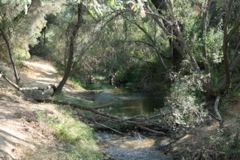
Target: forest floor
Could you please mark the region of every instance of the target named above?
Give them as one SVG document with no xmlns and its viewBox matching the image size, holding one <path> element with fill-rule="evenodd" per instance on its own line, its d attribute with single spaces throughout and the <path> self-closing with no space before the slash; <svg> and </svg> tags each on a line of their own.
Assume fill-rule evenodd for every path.
<svg viewBox="0 0 240 160">
<path fill-rule="evenodd" d="M 58 115 L 60 111 L 57 109 L 56 105 L 41 103 L 37 103 L 28 99 L 18 91 L 17 91 L 1 78 L 0 79 L 0 159 L 44 159 L 59 159 L 58 154 L 64 151 L 64 144 L 56 140 L 53 133 L 44 121 L 39 121 L 38 117 L 38 113 L 42 113 Z M 178 155 L 191 153 L 194 159 L 200 153 L 213 154 L 212 151 L 216 152 L 217 147 L 216 146 L 219 141 L 218 123 L 215 121 L 204 124 L 191 130 L 179 140 L 171 144 L 171 152 L 167 153 Z M 61 73 L 59 74 L 53 66 L 49 63 L 40 59 L 24 62 L 20 73 L 21 83 L 21 87 L 44 87 L 49 84 L 53 84 L 57 85 L 61 78 Z M 240 117 L 240 100 L 235 99 L 226 113 L 224 119 L 224 126 L 227 127 L 229 132 L 224 134 L 229 134 L 230 137 L 233 137 L 239 128 L 238 118 Z M 91 99 L 92 93 L 85 90 L 76 88 L 69 80 L 64 88 L 64 96 L 68 96 L 69 99 Z M 1 62 L 0 65 L 0 69 L 4 72 L 6 76 L 13 80 L 14 79 L 11 67 L 6 64 Z M 218 154 L 225 154 L 221 151 L 218 151 Z M 164 151 L 167 148 L 159 148 Z M 47 93 L 46 96 L 50 94 Z"/>
</svg>

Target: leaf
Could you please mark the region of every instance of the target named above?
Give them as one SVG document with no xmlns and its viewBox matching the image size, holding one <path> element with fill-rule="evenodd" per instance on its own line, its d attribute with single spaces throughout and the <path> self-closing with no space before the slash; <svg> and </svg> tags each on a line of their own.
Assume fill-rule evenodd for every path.
<svg viewBox="0 0 240 160">
<path fill-rule="evenodd" d="M 110 6 L 112 7 L 116 6 L 113 4 L 115 4 L 115 0 L 111 0 L 110 2 Z"/>
<path fill-rule="evenodd" d="M 10 0 L 1 0 L 2 3 L 6 3 Z"/>
</svg>

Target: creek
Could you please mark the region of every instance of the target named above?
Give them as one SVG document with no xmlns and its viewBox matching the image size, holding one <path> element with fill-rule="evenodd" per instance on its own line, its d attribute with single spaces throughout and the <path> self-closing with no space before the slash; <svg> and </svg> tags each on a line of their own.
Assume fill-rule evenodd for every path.
<svg viewBox="0 0 240 160">
<path fill-rule="evenodd" d="M 170 143 L 171 139 L 167 137 L 157 136 L 148 136 L 140 134 L 137 131 L 125 136 L 107 132 L 98 132 L 97 137 L 98 140 L 101 145 L 102 149 L 106 151 L 110 155 L 112 159 L 117 160 L 171 160 L 172 158 L 164 155 L 157 147 L 166 145 Z M 110 113 L 110 114 L 122 117 L 129 117 L 139 115 L 144 115 L 146 116 L 152 113 L 157 109 L 158 109 L 162 106 L 163 100 L 161 96 L 153 94 L 138 92 L 130 89 L 122 88 L 117 88 L 113 89 L 105 89 L 100 92 L 95 94 L 95 101 L 96 105 L 107 104 L 105 103 L 117 102 L 109 108 L 104 109 L 104 112 Z"/>
<path fill-rule="evenodd" d="M 139 115 L 148 115 L 154 112 L 154 110 L 158 109 L 163 105 L 163 101 L 161 96 L 149 93 L 144 93 L 135 91 L 131 89 L 123 88 L 116 88 L 112 89 L 105 89 L 95 95 L 95 103 L 98 105 L 104 104 L 112 102 L 117 102 L 110 107 L 104 110 L 104 112 L 110 113 L 110 114 L 122 117 L 127 117 Z"/>
</svg>

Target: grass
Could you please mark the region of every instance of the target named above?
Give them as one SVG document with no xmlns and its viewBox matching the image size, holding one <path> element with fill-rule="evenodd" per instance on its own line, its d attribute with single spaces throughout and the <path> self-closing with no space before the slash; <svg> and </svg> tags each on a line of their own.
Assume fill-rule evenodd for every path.
<svg viewBox="0 0 240 160">
<path fill-rule="evenodd" d="M 73 160 L 77 159 L 100 160 L 104 158 L 104 154 L 100 151 L 95 138 L 94 134 L 94 130 L 84 123 L 78 120 L 73 118 L 71 112 L 73 111 L 69 108 L 71 107 L 62 106 L 59 107 L 60 112 L 56 115 L 47 117 L 47 123 L 49 124 L 49 128 L 52 130 L 58 141 L 59 141 L 65 145 L 65 151 L 61 153 L 61 159 L 66 159 Z"/>
<path fill-rule="evenodd" d="M 80 89 L 84 89 L 83 84 L 77 79 L 73 77 L 69 77 L 69 80 L 72 82 L 74 86 Z"/>
</svg>

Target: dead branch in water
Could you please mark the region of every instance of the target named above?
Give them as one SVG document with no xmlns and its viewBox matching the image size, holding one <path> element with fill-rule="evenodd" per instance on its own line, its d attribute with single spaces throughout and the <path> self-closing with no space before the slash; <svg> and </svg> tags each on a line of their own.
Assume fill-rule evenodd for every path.
<svg viewBox="0 0 240 160">
<path fill-rule="evenodd" d="M 110 103 L 109 103 L 95 107 L 94 108 L 95 110 L 100 109 L 106 108 L 116 103 L 114 102 Z"/>
<path fill-rule="evenodd" d="M 121 123 L 125 123 L 131 124 L 135 126 L 144 130 L 162 135 L 166 135 L 166 133 L 159 131 L 154 130 L 147 127 L 145 126 L 151 126 L 151 122 L 144 118 L 145 119 L 138 118 L 140 119 L 133 118 L 135 119 L 129 118 L 123 118 L 116 116 L 114 116 L 110 114 L 102 112 L 96 110 L 97 107 L 97 109 L 102 106 L 98 106 L 93 108 L 77 104 L 73 103 L 66 102 L 64 101 L 60 101 L 51 99 L 47 99 L 43 98 L 41 99 L 34 99 L 38 102 L 48 103 L 52 103 L 60 105 L 67 105 L 72 107 L 81 109 L 82 110 L 89 111 L 93 113 L 109 119 L 113 122 L 112 123 L 116 122 Z M 105 104 L 104 107 L 106 107 L 112 105 L 112 103 L 108 103 L 110 104 Z"/>
</svg>

